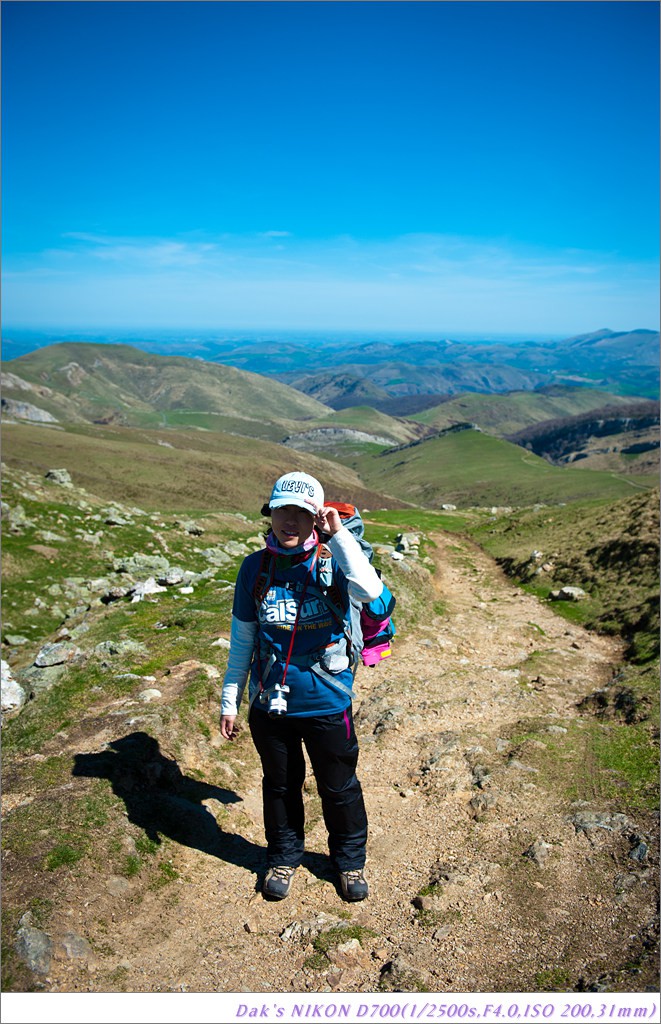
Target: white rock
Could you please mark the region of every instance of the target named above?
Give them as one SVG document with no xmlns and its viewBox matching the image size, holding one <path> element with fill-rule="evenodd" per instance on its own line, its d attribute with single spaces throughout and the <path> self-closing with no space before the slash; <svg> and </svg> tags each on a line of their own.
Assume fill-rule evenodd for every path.
<svg viewBox="0 0 661 1024">
<path fill-rule="evenodd" d="M 138 699 L 143 702 L 149 702 L 162 696 L 161 691 L 155 688 L 148 688 L 140 693 L 138 696 Z"/>
<path fill-rule="evenodd" d="M 7 662 L 3 659 L 1 662 L 1 708 L 3 712 L 20 708 L 24 705 L 27 699 L 27 694 L 14 678 Z"/>
</svg>

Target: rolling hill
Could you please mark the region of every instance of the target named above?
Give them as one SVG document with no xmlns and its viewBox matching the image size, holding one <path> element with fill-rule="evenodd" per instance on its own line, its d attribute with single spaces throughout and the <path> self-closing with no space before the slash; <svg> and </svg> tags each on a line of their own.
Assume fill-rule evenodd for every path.
<svg viewBox="0 0 661 1024">
<path fill-rule="evenodd" d="M 553 504 L 593 498 L 619 498 L 653 486 L 652 482 L 628 482 L 613 474 L 581 469 L 570 470 L 551 465 L 545 460 L 515 445 L 465 425 L 453 428 L 439 434 L 381 454 L 358 457 L 351 463 L 367 485 L 383 487 L 390 494 L 421 506 L 438 509 L 444 502 L 463 507 L 474 505 L 527 506 L 542 502 Z"/>
<path fill-rule="evenodd" d="M 605 405 L 629 404 L 630 399 L 594 389 L 579 387 L 564 387 L 555 385 L 532 391 L 516 391 L 505 394 L 466 393 L 410 416 L 417 421 L 440 430 L 461 422 L 472 422 L 485 431 L 502 438 L 541 422 L 591 411 Z"/>
<path fill-rule="evenodd" d="M 132 346 L 65 343 L 43 348 L 6 363 L 3 393 L 6 399 L 28 401 L 52 415 L 57 420 L 151 426 L 185 423 L 187 416 L 222 416 L 224 421 L 254 419 L 287 424 L 299 419 L 319 416 L 330 411 L 323 404 L 273 380 L 266 387 L 264 377 L 227 366 L 174 356 L 154 356 Z"/>
<path fill-rule="evenodd" d="M 415 421 L 387 415 L 364 404 L 337 411 L 269 377 L 196 359 L 154 355 L 130 346 L 67 343 L 41 348 L 5 364 L 3 404 L 5 427 L 4 459 L 11 465 L 42 472 L 61 465 L 70 470 L 78 484 L 111 499 L 116 493 L 148 506 L 250 508 L 256 491 L 268 487 L 277 473 L 293 467 L 317 473 L 337 498 L 352 499 L 368 507 L 395 507 L 408 504 L 517 505 L 624 496 L 635 487 L 647 488 L 653 482 L 642 476 L 628 481 L 617 475 L 618 465 L 607 465 L 609 472 L 555 467 L 533 453 L 488 434 L 591 408 L 606 397 L 616 408 L 621 399 L 585 388 L 555 388 L 504 395 L 464 394 L 419 414 Z M 465 428 L 481 421 L 485 430 L 456 429 L 458 418 Z M 446 422 L 451 425 L 439 434 L 433 427 Z"/>
</svg>

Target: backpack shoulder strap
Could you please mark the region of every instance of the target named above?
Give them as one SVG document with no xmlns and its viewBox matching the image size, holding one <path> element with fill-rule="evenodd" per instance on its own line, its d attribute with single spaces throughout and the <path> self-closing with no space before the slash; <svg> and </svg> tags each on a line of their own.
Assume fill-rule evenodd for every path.
<svg viewBox="0 0 661 1024">
<path fill-rule="evenodd" d="M 259 610 L 273 582 L 275 565 L 275 560 L 273 554 L 265 547 L 262 552 L 259 570 L 255 578 L 253 589 L 253 593 L 256 609 Z"/>
</svg>

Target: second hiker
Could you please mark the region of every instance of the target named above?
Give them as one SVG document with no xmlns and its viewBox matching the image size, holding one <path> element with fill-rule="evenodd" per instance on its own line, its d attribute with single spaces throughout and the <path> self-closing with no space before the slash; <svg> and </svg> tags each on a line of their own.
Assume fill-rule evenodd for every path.
<svg viewBox="0 0 661 1024">
<path fill-rule="evenodd" d="M 351 902 L 365 899 L 369 891 L 364 875 L 368 826 L 361 786 L 356 774 L 358 747 L 352 716 L 354 667 L 348 623 L 350 601 L 369 602 L 380 596 L 383 584 L 354 536 L 343 526 L 337 509 L 325 506 L 322 485 L 306 473 L 292 472 L 278 478 L 262 513 L 272 518 L 265 549 L 246 556 L 237 575 L 233 609 L 229 658 L 222 691 L 221 735 L 228 740 L 236 736 L 235 719 L 249 675 L 249 727 L 262 764 L 264 825 L 267 845 L 267 871 L 263 883 L 264 895 L 278 900 L 287 896 L 304 852 L 304 812 L 302 791 L 305 774 L 304 744 L 315 776 L 328 835 L 330 858 L 338 874 L 343 897 Z M 321 545 L 320 532 L 329 537 L 327 550 Z"/>
</svg>

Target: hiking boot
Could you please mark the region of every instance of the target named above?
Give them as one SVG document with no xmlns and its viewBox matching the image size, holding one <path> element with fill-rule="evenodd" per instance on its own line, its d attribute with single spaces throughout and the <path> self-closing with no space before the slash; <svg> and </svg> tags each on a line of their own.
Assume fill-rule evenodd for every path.
<svg viewBox="0 0 661 1024">
<path fill-rule="evenodd" d="M 289 893 L 296 868 L 289 866 L 277 866 L 269 869 L 265 877 L 262 888 L 263 893 L 268 896 L 275 899 L 283 899 L 287 897 Z"/>
<path fill-rule="evenodd" d="M 369 894 L 369 889 L 368 884 L 361 869 L 340 872 L 339 874 L 342 892 L 344 899 L 351 902 L 355 902 L 363 900 L 367 898 Z"/>
</svg>

